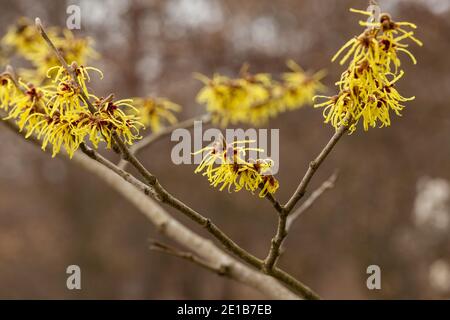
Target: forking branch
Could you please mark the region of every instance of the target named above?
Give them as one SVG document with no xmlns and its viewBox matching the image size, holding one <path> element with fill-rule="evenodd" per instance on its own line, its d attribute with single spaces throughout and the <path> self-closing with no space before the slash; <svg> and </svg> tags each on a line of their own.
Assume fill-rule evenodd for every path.
<svg viewBox="0 0 450 320">
<path fill-rule="evenodd" d="M 288 232 L 295 221 L 313 205 L 326 191 L 333 188 L 338 176 L 338 172 L 335 172 L 325 181 L 321 184 L 321 186 L 311 193 L 309 197 L 295 210 L 288 216 L 286 224 L 286 231 Z"/>
<path fill-rule="evenodd" d="M 76 152 L 71 160 L 92 175 L 97 177 L 120 194 L 139 210 L 150 222 L 156 226 L 158 231 L 167 237 L 175 241 L 190 251 L 207 264 L 216 266 L 220 269 L 227 271 L 224 276 L 253 288 L 274 299 L 298 299 L 298 296 L 289 290 L 273 277 L 267 276 L 237 260 L 227 254 L 217 247 L 209 240 L 201 237 L 186 227 L 175 219 L 153 200 L 142 192 L 139 192 L 138 186 L 128 182 L 104 165 L 91 159 L 82 153 Z M 20 131 L 16 123 L 11 120 L 1 121 L 6 127 L 16 134 L 25 137 L 26 131 Z M 27 140 L 39 148 L 41 143 L 34 135 L 30 135 Z M 66 153 L 61 153 L 62 158 L 69 159 Z M 0 117 L 4 118 L 4 115 L 0 109 Z"/>
<path fill-rule="evenodd" d="M 278 222 L 276 234 L 271 241 L 270 249 L 264 261 L 264 271 L 269 274 L 274 267 L 281 252 L 280 247 L 281 249 L 282 244 L 288 233 L 287 226 L 287 222 L 290 214 L 298 202 L 305 194 L 308 186 L 312 178 L 317 170 L 330 153 L 340 139 L 348 129 L 350 118 L 350 114 L 347 114 L 345 123 L 348 125 L 344 125 L 339 128 L 314 160 L 310 162 L 308 169 L 303 177 L 294 193 L 285 205 L 281 206 L 281 209 L 278 213 Z"/>
<path fill-rule="evenodd" d="M 203 227 L 218 240 L 220 241 L 225 248 L 249 264 L 258 269 L 268 270 L 266 267 L 266 263 L 243 249 L 232 240 L 209 219 L 205 217 L 176 198 L 169 193 L 162 187 L 157 178 L 146 169 L 115 132 L 113 138 L 124 160 L 130 163 L 139 172 L 146 182 L 146 184 L 143 183 L 107 160 L 97 152 L 83 143 L 81 146 L 82 151 L 91 158 L 117 173 L 126 181 L 137 187 L 147 195 L 150 195 L 160 202 L 165 203 L 181 212 Z M 319 299 L 318 295 L 309 288 L 283 270 L 271 267 L 269 274 L 285 284 L 293 290 L 308 299 Z M 62 65 L 71 76 L 74 83 L 80 87 L 75 72 L 74 65 L 69 66 L 60 53 L 49 38 L 39 18 L 36 18 L 36 25 L 40 33 L 44 39 L 57 56 Z M 87 104 L 89 110 L 93 113 L 96 111 L 89 99 L 81 89 L 81 99 Z M 275 208 L 277 203 L 275 199 Z"/>
</svg>

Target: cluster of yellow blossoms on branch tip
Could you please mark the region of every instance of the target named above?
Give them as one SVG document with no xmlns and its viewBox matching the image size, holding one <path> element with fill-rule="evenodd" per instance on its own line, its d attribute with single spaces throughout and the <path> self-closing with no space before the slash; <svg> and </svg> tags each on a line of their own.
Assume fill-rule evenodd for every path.
<svg viewBox="0 0 450 320">
<path fill-rule="evenodd" d="M 234 190 L 236 192 L 245 189 L 253 193 L 259 189 L 259 196 L 264 197 L 268 194 L 274 194 L 279 187 L 279 183 L 270 172 L 270 169 L 273 165 L 273 161 L 269 159 L 253 159 L 245 160 L 246 152 L 251 151 L 264 152 L 261 149 L 246 147 L 246 145 L 256 142 L 251 140 L 236 141 L 232 143 L 227 143 L 223 137 L 221 141 L 217 141 L 207 147 L 197 151 L 194 154 L 204 153 L 204 157 L 196 169 L 195 173 L 203 172 L 203 175 L 207 177 L 210 183 L 214 187 L 220 187 L 220 192 L 226 188 L 230 191 Z"/>
<path fill-rule="evenodd" d="M 2 84 L 0 91 L 0 104 L 3 109 L 9 110 L 7 119 L 16 119 L 20 130 L 25 129 L 27 138 L 34 134 L 42 141 L 42 150 L 50 144 L 53 149 L 53 156 L 60 152 L 62 146 L 71 157 L 87 137 L 97 149 L 100 141 L 104 141 L 109 149 L 112 145 L 115 134 L 129 144 L 140 138 L 139 129 L 144 126 L 139 122 L 136 109 L 131 105 L 132 100 L 128 99 L 115 101 L 111 98 L 99 98 L 89 93 L 86 84 L 89 79 L 88 70 L 100 71 L 94 68 L 79 66 L 75 63 L 70 66 L 76 75 L 75 81 L 63 67 L 49 68 L 49 75 L 56 69 L 56 75 L 50 85 L 37 87 L 30 83 L 24 83 L 19 80 L 16 87 L 13 83 L 12 77 L 7 73 L 1 74 Z M 96 110 L 90 110 L 86 99 L 92 99 Z M 124 108 L 133 110 L 136 112 L 124 112 Z"/>
<path fill-rule="evenodd" d="M 59 60 L 46 44 L 33 22 L 26 18 L 20 18 L 15 25 L 11 26 L 6 34 L 1 41 L 2 49 L 10 53 L 15 53 L 31 62 L 33 69 L 28 69 L 20 70 L 20 74 L 29 81 L 38 84 L 46 80 L 47 70 L 59 64 Z M 92 47 L 93 41 L 87 37 L 75 37 L 70 30 L 53 27 L 46 31 L 65 60 L 69 62 L 76 61 L 82 65 L 86 64 L 88 59 L 95 58 L 99 56 Z"/>
<path fill-rule="evenodd" d="M 207 110 L 212 114 L 213 122 L 223 127 L 229 124 L 246 123 L 258 126 L 264 124 L 271 118 L 284 111 L 299 108 L 310 102 L 315 94 L 324 88 L 320 81 L 324 76 L 324 70 L 314 74 L 306 73 L 294 61 L 288 61 L 289 72 L 283 73 L 281 81 L 274 80 L 271 75 L 263 73 L 255 74 L 249 73 L 247 64 L 242 67 L 239 78 L 233 79 L 223 75 L 215 74 L 211 80 L 205 76 L 198 74 L 197 78 L 203 82 L 204 86 L 197 95 L 197 101 L 202 104 L 206 104 Z"/>
<path fill-rule="evenodd" d="M 326 123 L 331 123 L 336 129 L 344 125 L 349 126 L 349 132 L 352 133 L 361 119 L 365 132 L 370 127 L 385 127 L 391 124 L 390 114 L 392 110 L 398 117 L 404 107 L 403 102 L 413 100 L 415 97 L 407 98 L 402 96 L 395 87 L 396 82 L 403 76 L 404 72 L 400 70 L 401 62 L 398 54 L 402 52 L 407 54 L 416 65 L 416 60 L 403 40 L 409 39 L 422 47 L 421 42 L 414 37 L 414 32 L 402 29 L 406 27 L 417 29 L 414 24 L 406 22 L 394 22 L 389 14 L 383 12 L 375 22 L 366 22 L 360 21 L 360 25 L 367 27 L 363 33 L 347 42 L 333 57 L 334 62 L 342 53 L 348 50 L 340 61 L 341 65 L 349 61 L 347 70 L 343 72 L 340 79 L 336 84 L 339 88 L 339 93 L 334 96 L 316 96 L 315 98 L 323 98 L 327 101 L 315 105 L 315 107 L 324 107 L 323 115 Z M 351 11 L 372 17 L 372 12 L 351 9 Z"/>
</svg>

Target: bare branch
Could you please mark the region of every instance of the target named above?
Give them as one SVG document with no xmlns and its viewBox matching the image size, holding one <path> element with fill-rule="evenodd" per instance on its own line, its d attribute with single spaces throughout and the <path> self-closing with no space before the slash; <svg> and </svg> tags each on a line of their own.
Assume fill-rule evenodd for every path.
<svg viewBox="0 0 450 320">
<path fill-rule="evenodd" d="M 170 246 L 156 241 L 152 241 L 150 248 L 152 250 L 162 252 L 191 262 L 200 266 L 201 267 L 206 269 L 221 276 L 225 276 L 229 277 L 229 268 L 227 265 L 223 265 L 217 266 L 203 260 L 197 257 L 191 252 L 184 252 Z"/>
<path fill-rule="evenodd" d="M 270 275 L 281 253 L 280 248 L 284 239 L 287 235 L 286 224 L 288 213 L 284 211 L 279 212 L 277 228 L 276 235 L 272 238 L 270 247 L 269 252 L 267 256 L 264 261 L 264 271 Z"/>
<path fill-rule="evenodd" d="M 60 63 L 71 75 L 75 80 L 77 78 L 75 74 L 73 69 L 69 67 L 69 66 L 63 57 L 61 53 L 55 46 L 53 43 L 49 38 L 43 27 L 41 20 L 37 17 L 35 20 L 35 24 L 42 37 L 54 52 Z"/>
<path fill-rule="evenodd" d="M 20 84 L 17 78 L 15 71 L 13 67 L 7 64 L 5 72 L 4 71 L 1 75 L 8 77 L 12 82 L 17 89 L 24 93 L 26 92 L 26 89 L 21 85 Z"/>
<path fill-rule="evenodd" d="M 95 113 L 96 109 L 92 104 L 89 99 L 81 88 L 81 86 L 78 80 L 75 69 L 73 65 L 69 66 L 59 50 L 55 46 L 51 40 L 48 36 L 39 17 L 35 19 L 35 24 L 40 34 L 45 41 L 51 49 L 55 54 L 58 60 L 62 66 L 67 72 L 71 77 L 73 82 L 78 89 L 80 89 L 80 95 L 82 99 L 86 104 L 91 113 Z"/>
<path fill-rule="evenodd" d="M 265 198 L 270 201 L 277 212 L 281 213 L 283 211 L 283 207 L 276 198 L 275 198 L 273 194 L 267 193 L 267 196 L 266 194 Z"/>
<path fill-rule="evenodd" d="M 281 253 L 280 248 L 287 234 L 287 228 L 286 228 L 288 216 L 295 206 L 298 201 L 304 196 L 308 185 L 317 170 L 329 154 L 339 140 L 348 129 L 348 125 L 344 126 L 341 126 L 335 133 L 316 158 L 310 162 L 308 169 L 294 193 L 287 203 L 283 206 L 281 211 L 278 210 L 278 222 L 276 234 L 272 239 L 269 251 L 264 261 L 264 271 L 270 275 Z M 350 119 L 350 114 L 348 114 L 344 123 L 349 123 Z"/>
<path fill-rule="evenodd" d="M 323 194 L 326 191 L 333 188 L 338 175 L 336 171 L 333 175 L 332 175 L 317 189 L 301 204 L 301 206 L 288 216 L 286 224 L 286 231 L 288 232 L 293 223 L 298 219 L 298 217 L 308 210 Z"/>
</svg>

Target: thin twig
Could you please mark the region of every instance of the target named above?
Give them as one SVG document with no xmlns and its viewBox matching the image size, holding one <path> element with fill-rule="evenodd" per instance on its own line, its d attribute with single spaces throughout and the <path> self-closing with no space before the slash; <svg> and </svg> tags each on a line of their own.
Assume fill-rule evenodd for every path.
<svg viewBox="0 0 450 320">
<path fill-rule="evenodd" d="M 306 191 L 308 185 L 315 173 L 322 163 L 330 153 L 336 144 L 348 129 L 348 126 L 343 125 L 339 128 L 319 154 L 314 160 L 310 162 L 309 167 L 307 171 L 301 181 L 296 190 L 284 207 L 287 212 L 291 212 L 294 207 L 299 200 L 303 197 Z M 348 115 L 345 123 L 348 123 L 349 119 Z"/>
<path fill-rule="evenodd" d="M 283 211 L 283 207 L 279 202 L 274 196 L 273 194 L 269 193 L 266 194 L 265 198 L 270 201 L 277 212 L 281 213 Z"/>
<path fill-rule="evenodd" d="M 280 211 L 278 217 L 278 221 L 276 235 L 272 238 L 270 248 L 268 253 L 264 261 L 264 268 L 263 270 L 270 275 L 281 253 L 280 248 L 284 239 L 287 235 L 286 224 L 288 213 L 285 211 Z"/>
<path fill-rule="evenodd" d="M 19 90 L 24 93 L 26 92 L 26 90 L 19 82 L 15 71 L 13 67 L 7 64 L 5 72 L 2 73 L 2 75 L 8 77 L 13 83 L 15 87 Z"/>
<path fill-rule="evenodd" d="M 323 182 L 321 186 L 311 193 L 311 195 L 302 203 L 300 207 L 293 212 L 288 215 L 285 228 L 287 233 L 288 233 L 291 227 L 294 223 L 299 217 L 301 215 L 311 208 L 312 205 L 328 190 L 333 188 L 338 175 L 337 171 L 327 179 L 327 180 Z M 280 259 L 284 251 L 283 245 L 281 245 L 278 259 Z"/>
<path fill-rule="evenodd" d="M 79 94 L 83 100 L 86 104 L 91 113 L 95 113 L 96 109 L 91 103 L 89 98 L 82 89 L 77 77 L 76 71 L 73 64 L 69 66 L 59 50 L 55 46 L 51 40 L 48 36 L 39 17 L 35 19 L 35 24 L 40 34 L 55 54 L 58 60 L 62 66 L 68 73 L 71 77 L 74 84 L 79 90 Z"/>
<path fill-rule="evenodd" d="M 153 240 L 151 243 L 150 249 L 156 251 L 162 252 L 171 255 L 188 261 L 198 265 L 201 267 L 206 269 L 221 276 L 229 276 L 229 266 L 223 264 L 218 266 L 203 260 L 196 256 L 190 252 L 181 251 L 171 246 Z"/>
<path fill-rule="evenodd" d="M 288 217 L 298 201 L 304 196 L 308 185 L 317 170 L 339 140 L 348 129 L 348 125 L 342 125 L 335 133 L 316 158 L 310 162 L 308 169 L 294 193 L 287 203 L 283 206 L 281 211 L 278 211 L 278 222 L 276 234 L 272 239 L 269 251 L 264 261 L 264 271 L 269 274 L 275 265 L 277 260 L 281 253 L 280 248 L 287 234 L 286 226 Z M 344 123 L 349 123 L 350 115 L 347 115 Z"/>
<path fill-rule="evenodd" d="M 147 136 L 129 148 L 131 153 L 137 155 L 146 148 L 155 142 L 171 134 L 174 130 L 183 128 L 187 129 L 193 127 L 196 121 L 201 121 L 205 124 L 211 122 L 211 116 L 208 114 L 203 114 L 205 115 L 198 116 L 182 121 L 170 126 L 164 128 L 159 131 Z M 118 164 L 119 168 L 125 169 L 128 162 L 122 158 Z"/>
<path fill-rule="evenodd" d="M 80 100 L 84 102 L 88 108 L 92 115 L 96 113 L 97 109 L 91 102 L 89 98 L 82 88 L 77 76 L 76 71 L 77 66 L 75 61 L 69 66 L 59 50 L 55 46 L 51 40 L 48 36 L 39 17 L 35 19 L 35 24 L 40 34 L 43 38 L 50 48 L 54 53 L 62 66 L 70 76 L 72 80 L 73 85 L 78 89 L 78 93 L 81 99 Z M 113 133 L 113 149 L 116 153 L 118 148 L 117 146 L 118 142 L 117 140 L 121 140 L 117 133 Z M 109 95 L 106 99 L 112 99 L 113 95 Z"/>
<path fill-rule="evenodd" d="M 55 53 L 60 63 L 69 73 L 73 74 L 73 78 L 77 79 L 76 78 L 76 75 L 74 70 L 69 67 L 69 66 L 63 57 L 61 53 L 55 46 L 51 40 L 49 38 L 43 27 L 41 20 L 37 17 L 35 20 L 35 24 L 40 34 L 47 43 Z"/>
<path fill-rule="evenodd" d="M 311 194 L 299 207 L 288 216 L 286 224 L 286 231 L 289 231 L 293 223 L 317 201 L 326 191 L 333 188 L 338 175 L 336 171 L 334 174 L 330 176 L 327 180 L 322 183 L 322 185 L 313 192 Z"/>
<path fill-rule="evenodd" d="M 208 114 L 203 114 L 205 115 L 196 116 L 186 120 L 182 121 L 170 126 L 164 128 L 159 131 L 152 134 L 144 138 L 140 141 L 133 145 L 130 149 L 134 154 L 138 154 L 141 150 L 145 148 L 149 145 L 168 135 L 170 135 L 174 130 L 184 128 L 190 128 L 194 125 L 196 121 L 202 121 L 203 124 L 209 123 L 211 120 L 211 116 Z"/>
</svg>

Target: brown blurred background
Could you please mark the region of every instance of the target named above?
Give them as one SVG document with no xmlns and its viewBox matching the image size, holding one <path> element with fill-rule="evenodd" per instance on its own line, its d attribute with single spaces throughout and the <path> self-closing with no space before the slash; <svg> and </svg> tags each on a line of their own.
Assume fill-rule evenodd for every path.
<svg viewBox="0 0 450 320">
<path fill-rule="evenodd" d="M 425 44 L 423 48 L 411 47 L 419 63 L 415 67 L 404 57 L 405 76 L 398 85 L 405 96 L 416 96 L 390 128 L 356 133 L 343 139 L 313 179 L 310 191 L 339 167 L 340 174 L 335 188 L 327 193 L 294 227 L 286 243 L 287 250 L 280 262 L 283 267 L 316 290 L 323 298 L 362 299 L 450 298 L 450 58 L 450 0 L 380 1 L 383 10 L 391 12 L 394 19 L 411 21 L 419 25 L 417 35 Z M 184 106 L 181 119 L 204 113 L 204 108 L 195 103 L 195 96 L 202 85 L 191 76 L 194 71 L 210 75 L 216 71 L 234 76 L 244 62 L 250 63 L 252 72 L 285 72 L 285 61 L 291 57 L 308 70 L 328 69 L 326 84 L 331 95 L 342 68 L 329 59 L 343 43 L 359 32 L 358 16 L 348 12 L 349 7 L 364 9 L 368 1 L 326 0 L 263 0 L 69 1 L 0 0 L 0 33 L 20 16 L 39 17 L 48 25 L 65 26 L 67 4 L 81 5 L 82 29 L 74 32 L 93 37 L 102 58 L 92 64 L 105 71 L 105 80 L 94 85 L 99 96 L 112 91 L 119 97 L 153 94 L 167 97 Z M 265 298 L 258 292 L 212 274 L 184 261 L 149 250 L 149 238 L 160 238 L 155 228 L 133 207 L 95 177 L 90 176 L 71 163 L 50 157 L 0 126 L 0 298 L 104 298 L 175 299 Z M 260 257 L 264 256 L 276 227 L 276 216 L 269 203 L 245 192 L 230 194 L 210 188 L 206 179 L 193 173 L 194 166 L 172 164 L 170 160 L 171 141 L 166 139 L 152 146 L 141 158 L 167 189 L 212 219 L 241 245 Z M 333 134 L 332 128 L 323 124 L 321 111 L 307 107 L 281 116 L 270 123 L 269 128 L 280 128 L 281 149 L 279 178 L 281 185 L 277 197 L 284 201 L 292 193 L 308 164 Z M 82 271 L 82 291 L 66 290 L 66 266 L 78 264 Z M 380 265 L 382 273 L 382 290 L 369 291 L 366 286 L 366 267 L 372 264 Z M 201 230 L 172 210 L 167 210 L 202 234 Z"/>
</svg>

